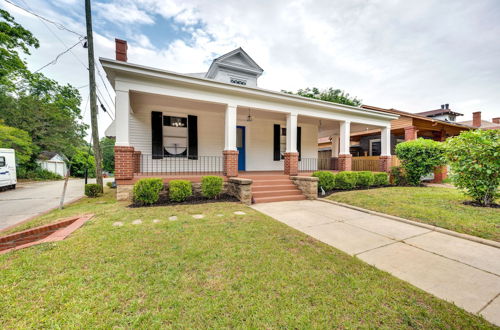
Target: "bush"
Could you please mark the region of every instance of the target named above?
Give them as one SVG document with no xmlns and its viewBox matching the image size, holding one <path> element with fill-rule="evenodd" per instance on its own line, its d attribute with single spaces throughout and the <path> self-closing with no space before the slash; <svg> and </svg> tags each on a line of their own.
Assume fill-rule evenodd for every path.
<svg viewBox="0 0 500 330">
<path fill-rule="evenodd" d="M 389 184 L 389 177 L 387 173 L 383 172 L 377 172 L 373 173 L 374 180 L 373 185 L 376 186 L 385 186 Z"/>
<path fill-rule="evenodd" d="M 102 195 L 103 191 L 103 187 L 101 185 L 97 184 L 86 184 L 85 187 L 85 194 L 87 197 L 94 198 Z"/>
<path fill-rule="evenodd" d="M 419 185 L 422 177 L 432 172 L 436 166 L 443 165 L 445 161 L 444 156 L 444 143 L 426 139 L 420 138 L 412 141 L 408 141 L 398 144 L 396 147 L 396 155 L 401 161 L 402 166 L 404 169 L 406 174 L 407 180 L 410 185 L 417 186 Z"/>
<path fill-rule="evenodd" d="M 162 179 L 156 178 L 144 178 L 146 179 L 141 179 L 137 181 L 134 185 L 133 190 L 133 197 L 134 203 L 142 205 L 149 205 L 153 204 L 159 200 L 161 190 L 163 189 L 163 183 Z"/>
<path fill-rule="evenodd" d="M 106 185 L 110 188 L 112 188 L 113 183 L 111 182 L 107 182 Z"/>
<path fill-rule="evenodd" d="M 222 177 L 214 176 L 206 176 L 202 177 L 201 185 L 202 195 L 205 197 L 211 198 L 215 198 L 222 192 L 223 184 L 223 179 Z"/>
<path fill-rule="evenodd" d="M 319 179 L 318 184 L 318 188 L 322 187 L 325 191 L 329 191 L 334 189 L 335 187 L 335 176 L 332 172 L 326 171 L 317 171 L 312 174 L 313 177 L 317 177 Z"/>
<path fill-rule="evenodd" d="M 59 180 L 63 179 L 63 177 L 59 175 L 44 169 L 39 168 L 39 167 L 32 170 L 27 170 L 23 167 L 19 167 L 18 169 L 17 176 L 19 178 L 33 180 L 37 181 L 54 180 Z"/>
<path fill-rule="evenodd" d="M 485 206 L 491 205 L 500 195 L 498 189 L 500 182 L 500 130 L 476 130 L 474 131 L 464 131 L 458 136 L 448 139 L 445 146 L 445 155 L 451 167 L 451 177 L 454 185 L 460 189 L 478 203 Z"/>
<path fill-rule="evenodd" d="M 169 182 L 169 197 L 171 201 L 180 202 L 184 201 L 185 200 L 192 195 L 192 186 L 190 181 L 186 180 L 173 180 Z"/>
<path fill-rule="evenodd" d="M 406 175 L 403 168 L 400 166 L 394 166 L 390 168 L 392 169 L 391 170 L 390 174 L 392 178 L 393 184 L 399 186 L 404 186 L 408 185 Z"/>
<path fill-rule="evenodd" d="M 356 181 L 356 186 L 366 188 L 372 186 L 374 182 L 374 176 L 373 172 L 367 171 L 361 171 L 356 173 L 357 178 Z"/>
<path fill-rule="evenodd" d="M 355 188 L 357 183 L 357 173 L 348 171 L 344 171 L 339 173 L 335 176 L 335 187 L 338 189 L 347 190 Z"/>
</svg>

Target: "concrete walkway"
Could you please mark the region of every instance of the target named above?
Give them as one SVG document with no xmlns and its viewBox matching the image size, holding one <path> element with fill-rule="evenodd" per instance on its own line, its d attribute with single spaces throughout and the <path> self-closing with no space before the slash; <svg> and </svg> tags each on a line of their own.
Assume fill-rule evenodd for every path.
<svg viewBox="0 0 500 330">
<path fill-rule="evenodd" d="M 320 201 L 294 201 L 260 204 L 254 204 L 253 208 L 344 252 L 357 257 L 364 261 L 440 298 L 452 302 L 470 312 L 479 314 L 492 323 L 500 326 L 500 249 L 441 233 L 417 226 Z"/>
</svg>

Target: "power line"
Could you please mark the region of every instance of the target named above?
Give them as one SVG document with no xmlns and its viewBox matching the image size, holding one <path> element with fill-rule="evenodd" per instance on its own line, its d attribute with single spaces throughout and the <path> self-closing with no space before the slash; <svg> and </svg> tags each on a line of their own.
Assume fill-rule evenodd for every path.
<svg viewBox="0 0 500 330">
<path fill-rule="evenodd" d="M 96 70 L 103 84 L 110 99 L 113 104 L 114 107 L 115 105 L 115 104 L 108 89 L 104 79 L 101 74 L 99 68 L 96 63 L 96 69 L 98 70 Z"/>
<path fill-rule="evenodd" d="M 37 16 L 35 17 L 38 17 L 40 20 L 45 26 L 54 36 L 65 48 L 69 48 L 62 40 L 57 34 L 52 31 L 46 22 L 41 17 Z M 88 71 L 88 68 L 86 64 L 81 61 L 79 57 L 70 50 L 70 53 L 85 67 Z M 26 6 L 27 7 L 31 9 L 31 7 L 27 4 L 25 0 L 21 0 Z M 84 37 L 86 37 L 80 34 L 79 34 L 78 33 L 79 36 Z M 6 1 L 8 0 L 4 0 Z"/>
<path fill-rule="evenodd" d="M 99 95 L 98 98 L 100 102 L 105 104 L 109 112 L 113 114 L 113 113 L 110 106 L 108 104 L 103 96 L 103 95 L 98 86 L 96 84 L 97 91 L 100 96 L 101 96 L 104 101 L 103 103 L 100 97 L 99 99 Z"/>
<path fill-rule="evenodd" d="M 48 66 L 54 64 L 56 64 L 59 58 L 66 53 L 70 51 L 71 51 L 71 49 L 75 47 L 79 44 L 80 44 L 83 39 L 80 39 L 79 41 L 69 48 L 64 51 L 60 53 L 51 61 L 45 65 L 43 66 L 39 69 L 33 72 L 36 73 L 42 70 Z"/>
<path fill-rule="evenodd" d="M 9 0 L 3 0 L 10 4 L 18 8 L 35 16 L 42 20 L 43 20 L 52 24 L 55 25 L 58 29 L 67 31 L 77 35 L 80 37 L 85 37 L 82 34 L 72 30 L 68 28 L 61 24 L 46 18 L 29 10 L 18 5 Z M 24 1 L 23 2 L 26 4 Z"/>
</svg>

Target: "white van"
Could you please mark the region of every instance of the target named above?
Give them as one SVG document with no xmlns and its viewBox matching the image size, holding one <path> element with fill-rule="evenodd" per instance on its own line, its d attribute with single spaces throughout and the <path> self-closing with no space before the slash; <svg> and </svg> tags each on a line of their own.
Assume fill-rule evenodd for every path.
<svg viewBox="0 0 500 330">
<path fill-rule="evenodd" d="M 13 149 L 0 148 L 0 189 L 15 189 L 17 181 L 16 170 L 15 154 L 15 150 Z"/>
</svg>

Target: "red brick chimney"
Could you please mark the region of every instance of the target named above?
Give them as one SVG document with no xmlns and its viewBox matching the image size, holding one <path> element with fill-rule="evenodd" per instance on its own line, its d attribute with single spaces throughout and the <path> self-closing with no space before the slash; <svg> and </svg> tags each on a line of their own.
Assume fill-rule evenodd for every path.
<svg viewBox="0 0 500 330">
<path fill-rule="evenodd" d="M 500 124 L 500 117 L 495 117 L 497 118 L 492 118 L 492 122 L 498 124 Z"/>
<path fill-rule="evenodd" d="M 480 127 L 481 125 L 481 112 L 479 111 L 477 112 L 473 112 L 473 121 L 472 126 L 475 127 Z"/>
<path fill-rule="evenodd" d="M 128 46 L 127 45 L 127 41 L 115 38 L 115 44 L 116 56 L 116 60 L 121 61 L 127 62 L 127 50 Z"/>
</svg>

